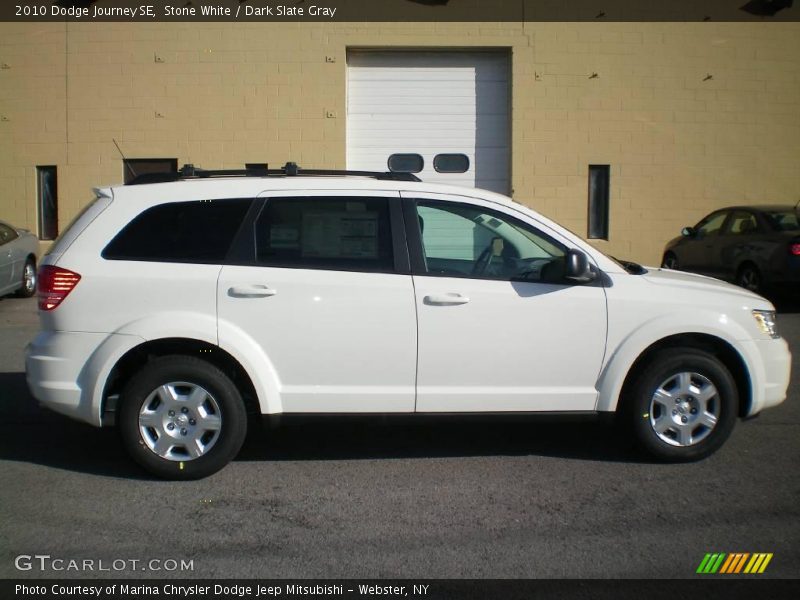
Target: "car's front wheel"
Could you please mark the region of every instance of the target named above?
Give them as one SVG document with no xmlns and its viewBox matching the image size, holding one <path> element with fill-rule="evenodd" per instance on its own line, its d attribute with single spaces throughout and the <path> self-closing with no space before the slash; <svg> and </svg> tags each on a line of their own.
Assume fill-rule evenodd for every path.
<svg viewBox="0 0 800 600">
<path fill-rule="evenodd" d="M 755 293 L 760 293 L 762 289 L 762 278 L 760 273 L 754 265 L 748 264 L 744 264 L 739 270 L 737 277 L 737 284 L 746 289 Z"/>
<path fill-rule="evenodd" d="M 151 361 L 132 377 L 122 392 L 118 423 L 124 446 L 134 459 L 148 471 L 161 478 L 182 480 L 206 477 L 221 469 L 233 459 L 240 450 L 246 434 L 247 417 L 242 399 L 236 387 L 221 370 L 207 362 L 189 356 L 166 356 Z"/>
<path fill-rule="evenodd" d="M 653 355 L 636 376 L 626 398 L 627 419 L 632 426 L 634 435 L 640 447 L 656 459 L 671 462 L 683 462 L 701 459 L 708 456 L 721 447 L 732 431 L 736 421 L 739 398 L 736 385 L 728 369 L 713 355 L 697 349 L 685 347 L 664 349 Z"/>
</svg>

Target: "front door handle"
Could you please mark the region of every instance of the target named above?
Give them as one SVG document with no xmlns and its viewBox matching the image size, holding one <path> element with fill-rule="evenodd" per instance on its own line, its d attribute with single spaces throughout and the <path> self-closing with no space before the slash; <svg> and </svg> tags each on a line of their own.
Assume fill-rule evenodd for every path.
<svg viewBox="0 0 800 600">
<path fill-rule="evenodd" d="M 235 298 L 257 298 L 274 296 L 277 292 L 277 291 L 266 286 L 266 285 L 253 284 L 251 285 L 244 285 L 234 286 L 228 289 L 228 295 Z"/>
<path fill-rule="evenodd" d="M 443 294 L 434 294 L 425 296 L 423 300 L 426 305 L 438 305 L 443 306 L 456 305 L 460 305 L 468 303 L 471 300 L 467 297 L 457 293 L 445 293 Z"/>
</svg>

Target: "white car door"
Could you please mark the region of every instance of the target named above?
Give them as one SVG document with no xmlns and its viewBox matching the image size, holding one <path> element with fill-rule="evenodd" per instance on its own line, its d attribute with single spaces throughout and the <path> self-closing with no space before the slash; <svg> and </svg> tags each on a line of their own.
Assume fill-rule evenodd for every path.
<svg viewBox="0 0 800 600">
<path fill-rule="evenodd" d="M 403 239 L 399 194 L 337 190 L 308 193 L 270 192 L 261 195 L 265 202 L 253 225 L 252 263 L 223 266 L 218 282 L 218 317 L 221 329 L 229 325 L 246 332 L 263 349 L 278 380 L 280 411 L 289 413 L 378 412 L 414 412 L 416 361 L 416 321 L 413 286 Z"/>
<path fill-rule="evenodd" d="M 553 232 L 536 225 L 524 214 L 491 202 L 435 194 L 414 194 L 413 199 L 403 199 L 416 295 L 419 340 L 416 411 L 422 412 L 519 411 L 592 411 L 597 399 L 596 383 L 604 355 L 607 329 L 605 292 L 599 280 L 583 285 L 568 282 L 562 277 L 568 245 Z"/>
</svg>

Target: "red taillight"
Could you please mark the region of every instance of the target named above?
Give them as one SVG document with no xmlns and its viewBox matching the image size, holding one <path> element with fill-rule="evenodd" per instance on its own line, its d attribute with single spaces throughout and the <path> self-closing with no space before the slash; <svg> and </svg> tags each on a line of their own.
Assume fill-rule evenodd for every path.
<svg viewBox="0 0 800 600">
<path fill-rule="evenodd" d="M 794 255 L 795 256 L 800 256 L 800 243 L 790 243 L 789 250 L 790 254 Z"/>
<path fill-rule="evenodd" d="M 45 265 L 40 268 L 38 275 L 38 304 L 40 310 L 48 311 L 56 308 L 68 295 L 76 286 L 81 279 L 80 275 L 69 270 L 49 265 Z"/>
</svg>

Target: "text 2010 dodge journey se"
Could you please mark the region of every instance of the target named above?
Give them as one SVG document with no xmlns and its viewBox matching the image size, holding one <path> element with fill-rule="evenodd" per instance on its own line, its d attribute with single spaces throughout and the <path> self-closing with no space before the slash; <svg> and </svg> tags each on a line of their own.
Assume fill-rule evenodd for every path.
<svg viewBox="0 0 800 600">
<path fill-rule="evenodd" d="M 616 262 L 555 223 L 499 194 L 424 183 L 406 174 L 350 174 L 299 170 L 291 163 L 281 170 L 218 172 L 185 169 L 179 174 L 96 191 L 96 198 L 57 241 L 42 262 L 38 295 L 42 330 L 27 349 L 27 379 L 33 395 L 46 407 L 96 426 L 116 424 L 131 456 L 152 473 L 166 478 L 191 479 L 215 473 L 235 457 L 243 442 L 249 415 L 361 413 L 616 413 L 644 450 L 662 461 L 690 461 L 707 456 L 722 446 L 738 419 L 783 402 L 789 381 L 790 353 L 776 331 L 774 307 L 760 296 L 710 278 Z"/>
</svg>

